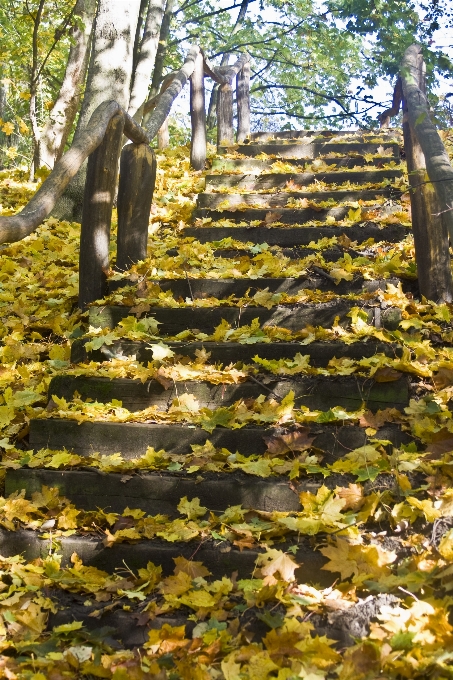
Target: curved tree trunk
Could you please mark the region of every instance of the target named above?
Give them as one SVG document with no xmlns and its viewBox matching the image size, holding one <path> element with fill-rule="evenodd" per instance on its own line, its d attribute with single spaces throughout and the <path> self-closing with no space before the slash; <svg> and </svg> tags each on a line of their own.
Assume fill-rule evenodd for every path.
<svg viewBox="0 0 453 680">
<path fill-rule="evenodd" d="M 98 0 L 98 8 L 95 19 L 94 38 L 88 70 L 86 90 L 74 139 L 75 141 L 84 130 L 94 110 L 105 100 L 114 100 L 127 111 L 129 103 L 133 56 L 134 41 L 140 8 L 140 0 Z M 86 162 L 74 178 L 52 213 L 59 218 L 80 221 L 81 217 L 86 171 Z"/>
<path fill-rule="evenodd" d="M 81 95 L 88 64 L 90 42 L 96 9 L 96 0 L 77 0 L 73 15 L 79 20 L 72 28 L 71 35 L 73 42 L 70 48 L 65 73 L 58 97 L 43 128 L 41 135 L 41 163 L 52 169 L 55 163 L 62 155 L 80 104 Z"/>
<path fill-rule="evenodd" d="M 165 0 L 149 0 L 148 10 L 144 28 L 144 33 L 140 44 L 133 76 L 128 112 L 132 117 L 136 112 L 148 98 L 148 90 L 155 61 L 158 47 L 160 31 L 163 16 Z"/>
</svg>

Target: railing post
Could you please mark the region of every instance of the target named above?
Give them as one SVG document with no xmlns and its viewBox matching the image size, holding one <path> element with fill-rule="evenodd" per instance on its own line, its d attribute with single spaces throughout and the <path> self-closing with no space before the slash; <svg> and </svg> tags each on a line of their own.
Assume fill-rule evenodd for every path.
<svg viewBox="0 0 453 680">
<path fill-rule="evenodd" d="M 128 144 L 122 149 L 120 165 L 120 177 L 117 202 L 118 212 L 117 255 L 116 268 L 122 271 L 130 268 L 135 263 L 146 258 L 148 234 L 149 218 L 156 177 L 156 161 L 154 151 L 146 144 Z"/>
<path fill-rule="evenodd" d="M 409 182 L 413 233 L 420 293 L 428 299 L 436 302 L 440 300 L 451 301 L 453 295 L 447 224 L 441 215 L 434 185 L 429 180 L 426 169 L 425 158 L 415 130 L 410 126 L 407 100 L 403 98 L 403 135 Z M 423 93 L 426 89 L 425 80 L 425 68 L 423 57 L 420 53 L 417 59 L 418 87 Z"/>
<path fill-rule="evenodd" d="M 83 204 L 79 262 L 79 307 L 85 309 L 89 303 L 104 296 L 106 292 L 106 275 L 109 265 L 109 250 L 111 219 L 118 169 L 118 160 L 124 125 L 124 118 L 123 114 L 117 114 L 111 119 L 103 140 L 94 152 L 89 155 Z"/>
<path fill-rule="evenodd" d="M 238 127 L 237 128 L 237 142 L 242 143 L 250 134 L 250 61 L 248 60 L 237 74 L 236 82 L 237 104 Z"/>
<path fill-rule="evenodd" d="M 206 158 L 207 143 L 204 76 L 204 58 L 200 51 L 195 61 L 195 67 L 190 79 L 190 100 L 191 122 L 192 135 L 191 142 L 190 163 L 192 168 L 196 170 L 200 170 L 204 169 Z"/>
<path fill-rule="evenodd" d="M 233 92 L 231 83 L 224 83 L 219 86 L 217 105 L 217 143 L 218 147 L 222 145 L 234 145 L 233 114 Z"/>
<path fill-rule="evenodd" d="M 167 118 L 159 129 L 157 135 L 157 148 L 162 150 L 168 148 L 170 140 L 169 133 L 169 123 Z"/>
</svg>

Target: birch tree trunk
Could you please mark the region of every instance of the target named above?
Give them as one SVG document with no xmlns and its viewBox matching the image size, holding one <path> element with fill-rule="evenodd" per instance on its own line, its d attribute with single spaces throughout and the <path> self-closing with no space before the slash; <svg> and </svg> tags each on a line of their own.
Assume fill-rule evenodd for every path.
<svg viewBox="0 0 453 680">
<path fill-rule="evenodd" d="M 148 98 L 148 90 L 155 62 L 164 10 L 165 0 L 149 0 L 148 10 L 144 26 L 144 32 L 140 44 L 133 75 L 128 112 L 132 117 Z"/>
<path fill-rule="evenodd" d="M 33 181 L 35 172 L 40 166 L 40 132 L 37 117 L 37 96 L 39 84 L 38 55 L 38 33 L 44 7 L 45 0 L 40 0 L 38 7 L 33 17 L 33 21 L 34 25 L 33 29 L 32 46 L 32 63 L 30 77 L 30 90 L 29 115 L 31 124 L 33 143 L 33 157 L 30 167 L 29 180 Z"/>
<path fill-rule="evenodd" d="M 133 52 L 135 33 L 140 7 L 140 0 L 99 0 L 95 23 L 94 42 L 89 65 L 85 96 L 83 102 L 76 134 L 85 127 L 91 115 L 98 105 L 107 100 L 115 100 L 124 109 L 128 109 L 132 74 Z"/>
<path fill-rule="evenodd" d="M 82 91 L 88 64 L 90 42 L 96 10 L 96 0 L 78 0 L 73 13 L 79 21 L 72 26 L 71 33 L 73 43 L 70 48 L 65 73 L 59 94 L 41 134 L 41 164 L 45 165 L 52 169 L 56 161 L 62 156 L 67 139 L 69 135 L 79 107 Z"/>
<path fill-rule="evenodd" d="M 74 139 L 84 130 L 94 110 L 104 101 L 115 100 L 123 109 L 128 110 L 132 72 L 134 40 L 140 9 L 140 0 L 98 0 L 98 7 L 95 20 L 94 39 L 90 59 L 85 94 Z M 83 202 L 83 196 L 86 174 L 86 162 L 71 183 L 53 211 L 56 218 L 80 221 Z"/>
<path fill-rule="evenodd" d="M 150 96 L 153 97 L 158 93 L 159 88 L 162 78 L 164 62 L 167 50 L 168 40 L 170 32 L 170 28 L 171 20 L 176 2 L 173 0 L 167 0 L 161 26 L 152 80 Z"/>
</svg>

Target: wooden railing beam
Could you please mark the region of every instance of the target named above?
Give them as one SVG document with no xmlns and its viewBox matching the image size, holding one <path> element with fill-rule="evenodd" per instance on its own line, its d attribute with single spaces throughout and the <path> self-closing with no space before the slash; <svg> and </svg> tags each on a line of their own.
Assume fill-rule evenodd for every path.
<svg viewBox="0 0 453 680">
<path fill-rule="evenodd" d="M 219 86 L 217 105 L 217 146 L 219 147 L 223 145 L 229 146 L 234 144 L 233 113 L 233 91 L 230 83 L 225 83 Z"/>
<path fill-rule="evenodd" d="M 244 64 L 242 68 L 238 73 L 236 77 L 237 109 L 238 124 L 237 133 L 237 142 L 242 143 L 250 134 L 250 62 L 248 59 Z"/>
<path fill-rule="evenodd" d="M 191 140 L 190 163 L 192 168 L 198 171 L 204 169 L 206 160 L 207 146 L 206 121 L 205 98 L 204 73 L 203 55 L 199 53 L 196 60 L 194 70 L 190 79 L 190 100 L 191 122 L 192 135 Z"/>
<path fill-rule="evenodd" d="M 453 243 L 453 187 L 453 171 L 448 154 L 431 119 L 429 106 L 425 94 L 424 62 L 420 46 L 414 45 L 406 50 L 401 67 L 401 76 L 403 96 L 403 128 L 405 148 L 408 166 L 413 228 L 420 292 L 429 300 L 438 301 L 453 301 L 453 287 L 449 249 L 449 237 Z"/>
</svg>

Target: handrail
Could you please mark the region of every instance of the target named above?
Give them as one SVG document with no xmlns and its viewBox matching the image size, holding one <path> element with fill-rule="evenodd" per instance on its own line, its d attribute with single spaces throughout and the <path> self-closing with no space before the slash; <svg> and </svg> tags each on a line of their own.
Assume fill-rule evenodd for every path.
<svg viewBox="0 0 453 680">
<path fill-rule="evenodd" d="M 71 147 L 56 164 L 54 168 L 40 188 L 19 214 L 10 216 L 0 216 L 0 243 L 14 242 L 20 240 L 34 231 L 51 212 L 60 197 L 85 160 L 101 143 L 106 133 L 109 124 L 113 117 L 120 114 L 124 117 L 124 134 L 132 141 L 136 143 L 150 143 L 149 135 L 114 101 L 108 101 L 102 103 L 93 113 L 85 130 L 80 134 Z"/>
<path fill-rule="evenodd" d="M 386 127 L 391 116 L 397 115 L 402 101 L 403 107 L 403 127 L 404 147 L 408 168 L 413 229 L 420 293 L 428 299 L 436 301 L 453 301 L 453 287 L 449 249 L 449 239 L 453 245 L 453 169 L 447 152 L 432 119 L 429 104 L 426 97 L 425 68 L 421 45 L 411 45 L 405 52 L 400 69 L 400 75 L 395 87 L 392 108 L 380 115 L 381 127 Z"/>
<path fill-rule="evenodd" d="M 117 171 L 123 134 L 132 142 L 124 147 L 121 153 L 118 199 L 117 268 L 126 269 L 146 256 L 149 217 L 156 176 L 156 162 L 154 154 L 149 145 L 167 118 L 173 103 L 189 79 L 191 84 L 191 113 L 192 127 L 191 164 L 197 171 L 204 167 L 206 159 L 206 128 L 204 75 L 210 76 L 220 85 L 220 94 L 217 106 L 218 124 L 218 143 L 233 143 L 233 106 L 232 79 L 237 77 L 238 141 L 243 141 L 249 133 L 250 123 L 249 66 L 250 56 L 242 54 L 234 65 L 222 67 L 212 66 L 198 45 L 192 45 L 180 70 L 164 78 L 159 94 L 145 103 L 142 110 L 146 113 L 151 112 L 148 122 L 143 128 L 115 101 L 105 101 L 94 111 L 85 129 L 76 136 L 70 149 L 63 155 L 37 192 L 19 214 L 11 216 L 0 216 L 0 244 L 18 241 L 32 233 L 51 212 L 68 185 L 88 157 L 88 164 L 81 225 L 79 303 L 82 310 L 91 302 L 102 297 L 106 291 L 106 272 L 109 267 L 109 249 L 111 217 L 117 179 Z"/>
</svg>

